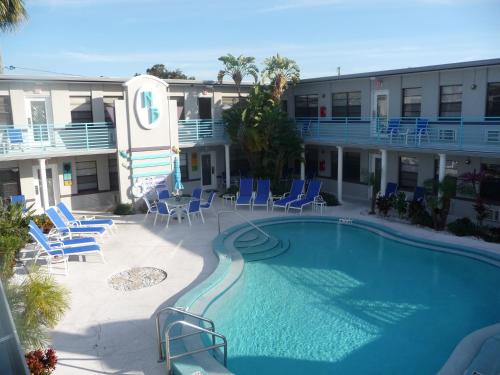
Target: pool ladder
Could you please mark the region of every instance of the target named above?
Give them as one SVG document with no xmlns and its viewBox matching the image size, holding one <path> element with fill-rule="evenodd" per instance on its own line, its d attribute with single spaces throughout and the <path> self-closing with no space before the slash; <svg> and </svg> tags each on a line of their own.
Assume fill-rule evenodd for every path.
<svg viewBox="0 0 500 375">
<path fill-rule="evenodd" d="M 220 219 L 223 213 L 224 214 L 233 214 L 238 216 L 244 220 L 247 223 L 262 234 L 267 238 L 274 238 L 258 226 L 249 220 L 243 215 L 233 210 L 226 210 L 224 211 L 219 211 L 217 212 L 218 226 L 218 232 L 220 235 L 221 231 L 221 224 Z"/>
<path fill-rule="evenodd" d="M 222 335 L 215 331 L 215 325 L 212 320 L 196 314 L 189 312 L 182 308 L 169 306 L 159 310 L 156 314 L 156 322 L 159 357 L 159 362 L 166 361 L 167 374 L 170 374 L 172 369 L 172 360 L 207 351 L 223 348 L 223 364 L 227 368 L 227 339 Z M 180 339 L 204 333 L 212 337 L 211 345 L 188 351 L 180 354 L 172 355 L 170 351 L 172 342 Z M 173 322 L 168 325 L 165 331 L 165 340 L 162 340 L 161 334 L 160 319 L 161 315 L 169 313 L 177 313 L 187 317 L 193 318 L 199 322 L 206 322 L 211 326 L 207 329 L 198 324 L 194 324 L 184 320 L 178 320 Z M 171 337 L 171 330 L 178 325 L 193 329 L 194 331 L 190 333 L 183 334 Z M 216 344 L 216 338 L 218 338 L 223 341 Z M 163 347 L 165 347 L 165 354 L 163 354 Z"/>
</svg>

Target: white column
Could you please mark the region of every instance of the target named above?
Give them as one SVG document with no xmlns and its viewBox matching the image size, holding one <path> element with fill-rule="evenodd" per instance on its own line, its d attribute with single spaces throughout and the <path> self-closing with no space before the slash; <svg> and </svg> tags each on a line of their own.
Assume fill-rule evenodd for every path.
<svg viewBox="0 0 500 375">
<path fill-rule="evenodd" d="M 304 150 L 301 154 L 301 159 L 300 170 L 300 178 L 303 180 L 305 180 L 305 154 Z M 305 147 L 304 144 L 303 147 Z"/>
<path fill-rule="evenodd" d="M 385 196 L 386 191 L 387 181 L 387 150 L 383 149 L 380 150 L 381 154 L 381 194 Z"/>
<path fill-rule="evenodd" d="M 440 153 L 439 156 L 439 170 L 438 174 L 439 178 L 439 182 L 442 182 L 445 176 L 446 168 L 446 154 Z"/>
<path fill-rule="evenodd" d="M 41 183 L 40 190 L 41 190 L 42 206 L 44 210 L 48 208 L 49 208 L 48 187 L 47 183 L 46 168 L 46 159 L 39 159 L 39 163 Z"/>
<path fill-rule="evenodd" d="M 343 192 L 343 147 L 341 146 L 337 146 L 338 153 L 337 162 L 337 198 L 340 203 L 344 202 L 342 196 Z"/>
<path fill-rule="evenodd" d="M 440 183 L 444 180 L 445 176 L 446 168 L 446 154 L 440 153 L 439 156 L 439 162 L 438 179 Z M 441 189 L 438 189 L 438 195 L 440 198 L 442 194 Z"/>
<path fill-rule="evenodd" d="M 225 144 L 224 146 L 225 150 L 225 172 L 226 188 L 227 190 L 230 186 L 230 146 L 229 144 Z"/>
</svg>

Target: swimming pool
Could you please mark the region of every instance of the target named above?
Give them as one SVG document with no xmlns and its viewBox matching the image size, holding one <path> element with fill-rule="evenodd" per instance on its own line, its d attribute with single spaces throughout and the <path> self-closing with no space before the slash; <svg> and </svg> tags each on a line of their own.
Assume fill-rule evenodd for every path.
<svg viewBox="0 0 500 375">
<path fill-rule="evenodd" d="M 262 223 L 263 228 L 274 237 L 283 240 L 291 239 L 290 246 L 280 255 L 259 261 L 245 263 L 244 270 L 236 282 L 205 309 L 204 315 L 214 319 L 218 330 L 229 339 L 229 369 L 237 374 L 315 373 L 376 374 L 385 373 L 432 374 L 439 370 L 460 340 L 472 331 L 500 321 L 500 269 L 484 262 L 458 255 L 430 250 L 378 234 L 357 225 L 339 225 L 330 220 L 305 219 Z M 257 243 L 259 235 L 255 230 L 248 230 L 242 240 Z"/>
</svg>

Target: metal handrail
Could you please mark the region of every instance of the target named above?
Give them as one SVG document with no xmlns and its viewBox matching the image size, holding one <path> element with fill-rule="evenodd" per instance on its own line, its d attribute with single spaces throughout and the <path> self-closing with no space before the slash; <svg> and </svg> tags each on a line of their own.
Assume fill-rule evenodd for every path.
<svg viewBox="0 0 500 375">
<path fill-rule="evenodd" d="M 159 353 L 159 362 L 165 360 L 162 350 L 162 345 L 166 342 L 161 340 L 160 318 L 161 314 L 167 311 L 174 312 L 187 316 L 209 323 L 211 327 L 211 331 L 215 332 L 215 326 L 214 321 L 210 319 L 187 311 L 181 308 L 169 306 L 159 310 L 156 314 L 156 319 L 157 337 Z M 177 336 L 175 339 L 185 337 L 193 335 L 192 334 Z M 215 344 L 215 339 L 216 338 L 212 337 L 213 344 Z"/>
<path fill-rule="evenodd" d="M 227 365 L 227 340 L 225 336 L 182 320 L 171 323 L 168 327 L 165 336 L 165 344 L 166 348 L 165 352 L 166 356 L 166 362 L 167 374 L 170 374 L 171 370 L 171 360 L 215 349 L 222 347 L 224 348 L 223 355 L 223 361 L 225 368 Z M 170 342 L 179 338 L 188 336 L 188 335 L 178 336 L 170 338 L 170 330 L 177 325 L 181 325 L 189 327 L 195 329 L 196 331 L 189 335 L 197 334 L 205 333 L 211 335 L 213 340 L 213 344 L 212 345 L 189 351 L 176 355 L 170 356 Z M 215 344 L 215 338 L 217 337 L 224 341 L 220 344 Z"/>
<path fill-rule="evenodd" d="M 218 231 L 219 235 L 221 233 L 220 220 L 221 215 L 225 213 L 231 213 L 236 215 L 243 219 L 243 220 L 249 224 L 268 238 L 274 238 L 256 225 L 247 219 L 246 217 L 235 211 L 229 210 L 225 210 L 223 211 L 219 211 L 217 212 L 218 226 Z"/>
</svg>

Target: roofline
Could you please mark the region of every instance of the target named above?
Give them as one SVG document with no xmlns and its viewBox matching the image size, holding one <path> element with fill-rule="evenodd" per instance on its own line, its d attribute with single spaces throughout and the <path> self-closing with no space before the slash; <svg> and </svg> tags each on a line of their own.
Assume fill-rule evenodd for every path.
<svg viewBox="0 0 500 375">
<path fill-rule="evenodd" d="M 328 76 L 313 78 L 301 79 L 299 83 L 315 83 L 327 81 L 342 80 L 361 78 L 381 77 L 405 74 L 414 73 L 419 73 L 446 70 L 461 69 L 500 65 L 500 58 L 495 58 L 493 59 L 477 60 L 464 62 L 452 63 L 424 66 L 420 67 L 386 70 L 342 75 L 338 76 Z"/>
<path fill-rule="evenodd" d="M 99 83 L 122 84 L 135 77 L 97 77 L 75 76 L 62 76 L 53 75 L 55 76 L 33 75 L 10 75 L 0 74 L 0 82 L 4 81 L 27 82 L 32 82 L 36 81 L 41 82 L 61 82 L 84 83 Z M 178 85 L 213 86 L 226 87 L 232 87 L 236 85 L 234 83 L 226 82 L 221 83 L 213 80 L 200 80 L 168 79 L 164 80 L 167 84 Z M 245 87 L 253 85 L 252 83 L 244 82 L 240 86 Z"/>
</svg>

